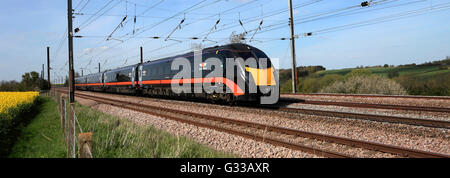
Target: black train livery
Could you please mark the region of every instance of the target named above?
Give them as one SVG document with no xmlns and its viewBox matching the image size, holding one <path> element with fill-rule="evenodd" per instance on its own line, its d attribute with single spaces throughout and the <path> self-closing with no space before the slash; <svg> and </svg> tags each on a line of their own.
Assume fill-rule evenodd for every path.
<svg viewBox="0 0 450 178">
<path fill-rule="evenodd" d="M 164 96 L 173 98 L 194 99 L 204 99 L 216 102 L 221 101 L 231 103 L 250 101 L 259 101 L 262 96 L 268 96 L 274 91 L 275 87 L 279 87 L 276 70 L 270 60 L 265 53 L 254 47 L 244 44 L 237 43 L 207 48 L 202 50 L 202 62 L 197 66 L 194 65 L 194 52 L 187 53 L 182 55 L 174 56 L 120 68 L 103 72 L 75 78 L 75 82 L 76 90 L 80 90 L 127 94 L 132 94 L 148 96 Z M 254 58 L 258 61 L 261 57 L 267 59 L 267 65 L 260 65 L 257 61 L 256 68 L 248 66 L 237 61 L 234 66 L 234 78 L 232 79 L 226 77 L 227 70 L 225 60 L 228 58 L 242 58 L 244 61 L 250 58 Z M 174 77 L 182 68 L 178 70 L 171 70 L 172 61 L 180 57 L 188 59 L 191 65 L 191 78 L 174 79 Z M 222 74 L 211 73 L 213 67 L 206 68 L 205 60 L 211 58 L 217 58 L 222 62 L 223 72 Z M 171 84 L 175 82 L 184 85 L 191 84 L 190 92 L 174 92 Z M 210 91 L 207 87 L 216 87 L 223 86 L 224 92 L 205 92 Z M 201 77 L 194 77 L 194 70 L 200 70 Z M 245 83 L 245 87 L 237 84 L 238 78 Z M 200 92 L 194 93 L 194 87 L 201 86 Z M 213 83 L 213 85 L 197 85 L 200 83 Z M 256 88 L 256 92 L 248 90 L 253 87 Z"/>
</svg>

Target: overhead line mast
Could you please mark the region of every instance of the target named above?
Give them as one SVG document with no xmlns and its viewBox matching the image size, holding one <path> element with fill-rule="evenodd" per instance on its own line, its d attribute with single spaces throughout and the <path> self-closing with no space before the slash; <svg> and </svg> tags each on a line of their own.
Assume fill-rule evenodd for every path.
<svg viewBox="0 0 450 178">
<path fill-rule="evenodd" d="M 292 66 L 292 92 L 295 93 L 297 92 L 297 87 L 296 89 L 298 77 L 297 74 L 296 64 L 295 45 L 295 39 L 294 26 L 293 21 L 294 23 L 293 15 L 292 0 L 289 0 L 289 18 L 290 32 L 291 48 Z"/>
<path fill-rule="evenodd" d="M 48 87 L 49 91 L 51 89 L 51 85 L 50 74 L 51 67 L 50 66 L 50 47 L 47 47 L 47 73 Z"/>
<path fill-rule="evenodd" d="M 69 67 L 69 82 L 68 80 L 69 86 L 69 98 L 70 103 L 74 103 L 75 102 L 74 93 L 75 95 L 74 80 L 74 75 L 73 56 L 73 26 L 72 21 L 73 17 L 72 0 L 68 0 L 67 2 L 68 12 L 68 47 Z"/>
</svg>

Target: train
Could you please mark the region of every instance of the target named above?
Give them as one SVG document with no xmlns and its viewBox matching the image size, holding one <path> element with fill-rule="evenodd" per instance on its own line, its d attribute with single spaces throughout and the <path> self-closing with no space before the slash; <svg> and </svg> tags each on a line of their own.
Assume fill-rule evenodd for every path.
<svg viewBox="0 0 450 178">
<path fill-rule="evenodd" d="M 187 100 L 192 100 L 196 99 L 233 104 L 245 102 L 261 102 L 261 98 L 273 98 L 266 104 L 273 104 L 277 102 L 279 97 L 279 87 L 278 74 L 269 57 L 262 51 L 255 47 L 246 44 L 238 43 L 224 45 L 207 48 L 201 50 L 201 56 L 194 51 L 188 53 L 140 63 L 75 78 L 75 90 L 136 95 L 152 97 L 163 97 Z M 174 62 L 180 62 L 179 58 L 189 63 L 189 66 L 179 66 L 174 70 L 173 66 Z M 211 58 L 218 60 L 220 64 L 212 65 L 208 63 Z M 235 59 L 233 65 L 225 64 L 230 59 Z M 181 70 L 184 70 L 184 74 L 188 74 L 183 77 L 179 77 Z M 201 57 L 201 61 L 196 63 L 196 57 Z M 213 72 L 220 67 L 221 72 Z M 250 59 L 254 59 L 253 66 Z"/>
</svg>

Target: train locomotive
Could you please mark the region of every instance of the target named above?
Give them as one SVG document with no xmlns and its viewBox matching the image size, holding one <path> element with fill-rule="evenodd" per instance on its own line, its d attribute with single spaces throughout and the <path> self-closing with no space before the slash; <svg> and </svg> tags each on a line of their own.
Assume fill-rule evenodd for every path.
<svg viewBox="0 0 450 178">
<path fill-rule="evenodd" d="M 167 97 L 179 99 L 202 99 L 214 102 L 236 103 L 240 102 L 259 101 L 263 96 L 276 95 L 278 102 L 279 94 L 279 83 L 276 70 L 270 60 L 264 52 L 256 48 L 249 45 L 238 43 L 202 49 L 201 63 L 195 66 L 194 57 L 195 53 L 193 52 L 152 61 L 137 64 L 75 78 L 75 89 L 78 90 L 137 95 L 156 97 Z M 181 80 L 174 77 L 183 69 L 180 67 L 176 70 L 171 70 L 172 62 L 181 57 L 188 60 L 191 66 L 191 77 L 183 77 Z M 257 60 L 266 59 L 266 65 L 262 65 L 258 63 L 254 66 L 248 66 L 246 63 L 238 62 L 234 65 L 234 69 L 230 69 L 224 64 L 225 60 L 232 58 L 240 58 L 244 61 L 250 58 Z M 220 67 L 225 71 L 221 73 L 212 73 L 213 66 L 205 67 L 205 60 L 210 58 L 218 59 L 223 63 Z M 188 84 L 191 87 L 190 92 L 175 92 L 176 88 L 171 84 L 178 83 L 184 87 Z M 202 84 L 208 82 L 215 85 L 199 85 L 202 87 L 201 92 L 194 92 L 196 84 Z M 204 87 L 216 87 L 221 85 L 224 91 L 220 92 L 215 92 L 218 90 L 210 90 Z M 234 71 L 233 78 L 227 78 L 226 72 L 228 70 Z M 194 74 L 195 70 L 199 70 L 201 74 L 201 78 Z M 238 80 L 245 81 L 238 85 Z M 256 91 L 251 91 L 252 88 L 256 88 Z"/>
</svg>

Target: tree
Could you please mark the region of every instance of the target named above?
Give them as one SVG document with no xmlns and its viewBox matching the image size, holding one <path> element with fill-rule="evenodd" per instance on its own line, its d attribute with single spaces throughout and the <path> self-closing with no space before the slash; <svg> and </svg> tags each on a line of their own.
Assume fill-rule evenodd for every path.
<svg viewBox="0 0 450 178">
<path fill-rule="evenodd" d="M 40 80 L 39 73 L 32 71 L 33 72 L 23 74 L 21 83 L 23 87 L 23 90 L 27 91 L 32 90 L 36 90 L 34 89 L 38 88 Z"/>
<path fill-rule="evenodd" d="M 0 84 L 0 91 L 20 91 L 21 89 L 21 84 L 19 82 L 12 80 L 14 81 L 1 81 Z"/>
</svg>

